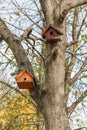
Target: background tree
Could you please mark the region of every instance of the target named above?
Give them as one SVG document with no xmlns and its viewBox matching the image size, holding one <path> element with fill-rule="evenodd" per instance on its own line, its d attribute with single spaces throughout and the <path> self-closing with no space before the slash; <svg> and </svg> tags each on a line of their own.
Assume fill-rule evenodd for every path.
<svg viewBox="0 0 87 130">
<path fill-rule="evenodd" d="M 14 5 L 16 10 L 12 12 L 17 16 L 10 15 L 9 20 L 13 19 L 12 20 L 12 24 L 8 22 L 7 17 L 2 16 L 0 20 L 1 49 L 5 52 L 3 53 L 1 50 L 1 55 L 5 57 L 5 64 L 1 59 L 1 64 L 3 68 L 9 66 L 16 68 L 18 72 L 24 69 L 29 70 L 35 77 L 35 81 L 36 85 L 33 91 L 30 91 L 30 93 L 37 105 L 38 110 L 41 112 L 45 120 L 45 125 L 47 130 L 70 130 L 69 123 L 69 118 L 74 110 L 79 111 L 75 109 L 79 103 L 81 109 L 81 105 L 87 105 L 83 102 L 87 94 L 86 83 L 86 68 L 87 62 L 86 53 L 87 55 L 86 48 L 86 41 L 87 43 L 86 35 L 86 31 L 87 9 L 86 5 L 87 1 L 85 0 L 79 0 L 73 1 L 63 0 L 57 1 L 59 0 L 48 0 L 44 1 L 44 0 L 37 1 L 33 0 L 29 2 L 26 0 L 26 3 L 22 5 L 16 1 L 12 1 L 11 9 Z M 51 44 L 49 43 L 44 44 L 46 41 L 42 38 L 41 34 L 45 27 L 50 24 L 51 24 L 59 28 L 63 33 L 62 41 L 60 42 Z M 32 34 L 27 37 L 23 37 L 22 32 L 20 32 L 27 28 L 26 23 L 33 26 Z M 16 32 L 12 33 L 13 27 L 16 27 Z M 69 97 L 73 97 L 71 101 L 68 101 Z M 26 18 L 25 20 L 30 22 L 23 22 L 24 18 Z M 10 4 L 7 0 L 6 5 Z M 67 101 L 69 105 L 67 109 Z M 7 24 L 10 24 L 9 29 Z M 2 6 L 3 10 L 6 8 Z M 15 22 L 15 17 L 17 18 Z M 17 31 L 20 29 L 21 31 Z M 31 5 L 33 6 L 28 6 Z"/>
</svg>

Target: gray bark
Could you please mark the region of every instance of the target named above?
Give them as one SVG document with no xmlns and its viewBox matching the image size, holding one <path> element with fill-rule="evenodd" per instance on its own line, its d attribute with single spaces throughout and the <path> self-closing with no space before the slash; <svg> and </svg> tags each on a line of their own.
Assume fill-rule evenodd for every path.
<svg viewBox="0 0 87 130">
<path fill-rule="evenodd" d="M 66 106 L 66 102 L 64 88 L 64 74 L 65 76 L 64 67 L 64 56 L 63 51 L 61 47 L 57 46 L 57 50 L 59 47 L 58 54 L 56 57 L 53 55 L 53 51 L 49 56 L 50 57 L 47 57 L 46 65 L 45 86 L 45 92 L 42 99 L 43 103 L 43 112 L 45 117 L 46 129 L 49 130 L 67 130 L 71 129 L 69 127 L 68 115 Z M 59 44 L 58 42 L 57 44 Z"/>
<path fill-rule="evenodd" d="M 69 10 L 70 9 L 87 3 L 87 0 L 79 1 L 80 2 L 74 1 L 69 1 L 61 0 L 59 3 L 55 0 L 49 0 L 43 1 L 45 0 L 40 0 L 42 7 L 43 13 L 44 11 L 45 19 L 48 26 L 48 24 L 52 24 L 55 26 L 59 27 L 64 34 L 63 35 L 62 42 L 54 43 L 53 44 L 47 43 L 47 50 L 46 65 L 45 82 L 45 86 L 43 95 L 42 99 L 43 107 L 43 112 L 42 110 L 45 119 L 46 129 L 47 130 L 70 130 L 69 123 L 68 114 L 66 105 L 67 103 L 66 88 L 64 88 L 65 74 L 65 69 L 64 71 L 65 65 L 64 67 L 65 57 L 65 46 L 67 46 L 63 43 L 66 43 L 66 38 L 65 40 L 66 35 L 65 24 L 64 20 Z M 55 52 L 56 50 L 56 54 Z"/>
<path fill-rule="evenodd" d="M 65 72 L 64 68 L 65 56 L 65 43 L 64 45 L 65 39 L 65 32 L 64 34 L 62 40 L 63 40 L 62 42 L 52 43 L 54 44 L 48 43 L 46 43 L 47 50 L 46 65 L 45 81 L 45 85 L 43 89 L 42 101 L 43 107 L 42 112 L 44 116 L 45 120 L 46 128 L 46 130 L 70 130 L 69 124 L 68 115 L 66 104 L 67 104 L 66 101 L 64 88 L 64 84 Z M 54 24 L 52 25 L 59 27 L 64 33 L 65 31 L 65 27 L 64 24 L 59 25 L 58 21 L 57 20 L 60 15 L 61 9 L 59 12 L 59 6 L 56 2 L 55 0 L 51 1 L 47 0 L 45 3 L 43 0 L 41 0 L 42 6 L 43 11 L 45 11 L 45 16 L 47 25 L 50 24 Z M 46 8 L 50 7 L 49 8 L 49 9 Z M 57 9 L 56 7 L 57 5 Z"/>
</svg>

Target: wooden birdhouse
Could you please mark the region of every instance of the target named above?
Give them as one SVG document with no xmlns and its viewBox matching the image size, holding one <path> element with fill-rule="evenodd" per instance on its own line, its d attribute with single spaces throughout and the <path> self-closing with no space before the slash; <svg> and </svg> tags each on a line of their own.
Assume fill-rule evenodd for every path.
<svg viewBox="0 0 87 130">
<path fill-rule="evenodd" d="M 34 83 L 33 79 L 34 79 L 33 75 L 26 70 L 23 71 L 16 76 L 16 80 L 18 85 L 20 89 L 33 89 L 34 87 Z"/>
<path fill-rule="evenodd" d="M 51 25 L 49 25 L 43 33 L 42 36 L 45 40 L 46 39 L 47 42 L 52 43 L 57 42 L 63 40 L 61 39 L 61 35 L 63 35 L 63 34 L 59 29 L 54 27 Z"/>
</svg>

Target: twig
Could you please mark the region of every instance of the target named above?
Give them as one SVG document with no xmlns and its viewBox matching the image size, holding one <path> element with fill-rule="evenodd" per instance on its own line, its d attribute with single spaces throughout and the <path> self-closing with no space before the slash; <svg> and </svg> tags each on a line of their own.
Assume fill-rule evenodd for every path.
<svg viewBox="0 0 87 130">
<path fill-rule="evenodd" d="M 69 47 L 77 43 L 79 41 L 77 39 L 68 43 L 66 43 L 66 47 Z"/>
<path fill-rule="evenodd" d="M 30 42 L 27 38 L 25 39 L 32 47 L 40 56 L 43 60 L 44 61 L 45 60 L 43 56 L 41 55 L 39 51 L 37 51 L 37 50 Z"/>
<path fill-rule="evenodd" d="M 22 93 L 19 89 L 15 88 L 8 83 L 4 82 L 6 81 L 0 80 L 0 83 L 4 84 L 8 87 L 16 91 L 24 97 L 27 98 L 27 96 Z"/>
</svg>

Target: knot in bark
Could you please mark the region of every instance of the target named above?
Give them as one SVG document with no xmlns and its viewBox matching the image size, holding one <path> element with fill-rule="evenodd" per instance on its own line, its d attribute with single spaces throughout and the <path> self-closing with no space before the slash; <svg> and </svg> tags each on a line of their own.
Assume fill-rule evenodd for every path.
<svg viewBox="0 0 87 130">
<path fill-rule="evenodd" d="M 54 60 L 57 56 L 58 54 L 58 48 L 56 47 L 52 49 L 52 54 Z"/>
</svg>

